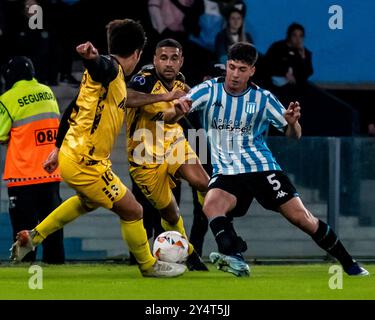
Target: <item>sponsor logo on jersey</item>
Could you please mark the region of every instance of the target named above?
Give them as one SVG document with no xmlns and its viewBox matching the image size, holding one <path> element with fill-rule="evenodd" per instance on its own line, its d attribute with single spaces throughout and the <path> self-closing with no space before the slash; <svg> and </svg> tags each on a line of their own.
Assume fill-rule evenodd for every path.
<svg viewBox="0 0 375 320">
<path fill-rule="evenodd" d="M 214 118 L 212 121 L 212 127 L 213 129 L 222 130 L 227 130 L 227 131 L 235 133 L 244 135 L 245 134 L 250 133 L 251 129 L 251 125 L 247 123 L 243 124 L 242 121 L 239 123 L 236 121 L 234 124 L 233 121 L 224 121 L 223 123 L 222 119 L 217 120 L 219 119 Z"/>
</svg>

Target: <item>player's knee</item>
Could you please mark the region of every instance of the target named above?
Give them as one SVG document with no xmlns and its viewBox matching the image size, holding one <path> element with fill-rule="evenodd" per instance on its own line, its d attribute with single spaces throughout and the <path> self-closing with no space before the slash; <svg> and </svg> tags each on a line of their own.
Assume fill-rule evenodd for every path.
<svg viewBox="0 0 375 320">
<path fill-rule="evenodd" d="M 207 192 L 208 188 L 208 186 L 209 180 L 202 177 L 196 177 L 190 182 L 191 186 L 192 186 L 196 189 L 201 192 Z"/>
<path fill-rule="evenodd" d="M 88 204 L 84 199 L 80 198 L 79 197 L 80 203 L 80 204 L 83 210 L 88 213 L 89 212 L 93 211 L 98 207 L 91 204 Z"/>
<path fill-rule="evenodd" d="M 161 214 L 162 218 L 166 221 L 171 225 L 175 225 L 177 224 L 179 219 L 179 215 L 175 213 L 171 213 L 167 214 Z"/>
<path fill-rule="evenodd" d="M 131 199 L 125 202 L 123 201 L 115 202 L 111 210 L 117 214 L 121 219 L 129 221 L 142 219 L 143 217 L 143 208 L 140 203 L 135 200 L 130 198 Z"/>
<path fill-rule="evenodd" d="M 177 207 L 171 203 L 171 204 L 166 207 L 167 208 L 160 209 L 160 213 L 162 218 L 168 222 L 169 224 L 174 225 L 178 223 L 179 217 L 178 207 Z"/>
<path fill-rule="evenodd" d="M 211 217 L 215 216 L 218 212 L 216 206 L 216 204 L 211 200 L 205 200 L 203 205 L 202 210 L 204 213 L 206 217 Z"/>
<path fill-rule="evenodd" d="M 202 209 L 206 217 L 208 217 L 208 218 L 217 216 L 219 214 L 226 214 L 229 210 L 229 208 L 230 204 L 224 199 L 220 199 L 216 197 L 208 197 L 206 196 Z"/>
</svg>

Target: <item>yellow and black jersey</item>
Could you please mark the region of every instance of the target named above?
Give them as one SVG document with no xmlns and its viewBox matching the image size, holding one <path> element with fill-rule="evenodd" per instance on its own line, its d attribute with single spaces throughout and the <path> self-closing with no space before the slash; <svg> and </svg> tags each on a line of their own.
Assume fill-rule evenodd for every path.
<svg viewBox="0 0 375 320">
<path fill-rule="evenodd" d="M 84 61 L 86 69 L 83 76 L 78 96 L 70 105 L 64 114 L 58 135 L 56 145 L 58 146 L 62 143 L 61 150 L 67 155 L 75 161 L 80 162 L 84 161 L 88 163 L 108 159 L 116 138 L 122 126 L 125 114 L 126 88 L 123 69 L 113 56 L 101 56 L 96 60 Z"/>
<path fill-rule="evenodd" d="M 173 108 L 173 101 L 161 102 L 150 104 L 140 108 L 127 108 L 126 113 L 128 151 L 128 155 L 130 164 L 141 164 L 140 159 L 135 159 L 136 155 L 135 149 L 142 143 L 144 148 L 142 155 L 142 159 L 152 159 L 153 162 L 157 161 L 161 161 L 168 152 L 177 143 L 185 139 L 182 127 L 178 123 L 172 124 L 167 124 L 162 121 L 163 117 L 163 112 L 169 108 Z M 128 85 L 128 87 L 141 92 L 155 94 L 162 94 L 172 90 L 185 90 L 185 81 L 184 77 L 180 72 L 170 90 L 168 87 L 157 74 L 154 67 L 149 67 L 143 69 L 132 78 Z"/>
</svg>

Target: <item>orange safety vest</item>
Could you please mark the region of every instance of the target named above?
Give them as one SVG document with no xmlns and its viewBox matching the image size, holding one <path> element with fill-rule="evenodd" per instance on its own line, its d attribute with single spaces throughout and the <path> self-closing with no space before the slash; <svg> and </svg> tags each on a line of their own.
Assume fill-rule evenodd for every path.
<svg viewBox="0 0 375 320">
<path fill-rule="evenodd" d="M 7 181 L 7 187 L 20 186 L 61 181 L 60 170 L 58 169 L 50 175 L 41 166 L 55 146 L 55 142 L 59 125 L 59 109 L 54 95 L 49 87 L 39 83 L 34 79 L 29 81 L 25 80 L 18 81 L 14 86 L 0 97 L 0 141 L 3 142 L 9 141 L 5 164 L 3 179 Z"/>
</svg>

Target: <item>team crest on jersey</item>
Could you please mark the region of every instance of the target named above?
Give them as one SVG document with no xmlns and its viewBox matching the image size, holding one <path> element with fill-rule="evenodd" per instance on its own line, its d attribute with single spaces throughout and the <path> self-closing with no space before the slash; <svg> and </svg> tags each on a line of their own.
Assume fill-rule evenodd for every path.
<svg viewBox="0 0 375 320">
<path fill-rule="evenodd" d="M 255 113 L 256 107 L 256 103 L 254 102 L 248 102 L 246 103 L 246 107 L 245 109 L 246 113 L 250 113 L 251 114 Z"/>
<path fill-rule="evenodd" d="M 136 76 L 133 80 L 134 82 L 138 82 L 140 85 L 144 85 L 146 81 L 144 77 L 142 76 Z"/>
</svg>

